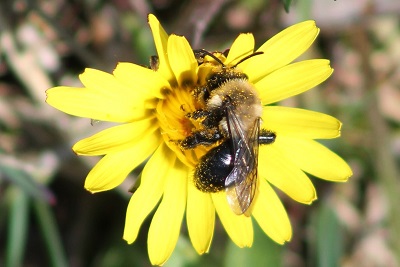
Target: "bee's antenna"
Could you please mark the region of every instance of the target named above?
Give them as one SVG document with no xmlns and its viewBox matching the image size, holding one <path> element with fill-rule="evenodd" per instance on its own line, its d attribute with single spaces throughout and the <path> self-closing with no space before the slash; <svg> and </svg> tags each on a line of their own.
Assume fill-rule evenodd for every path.
<svg viewBox="0 0 400 267">
<path fill-rule="evenodd" d="M 260 51 L 259 52 L 255 52 L 243 58 L 237 63 L 231 68 L 233 68 L 237 67 L 239 64 L 250 58 L 254 56 L 263 54 L 265 52 Z"/>
<path fill-rule="evenodd" d="M 193 50 L 193 51 L 195 55 L 200 55 L 198 56 L 203 57 L 207 55 L 209 56 L 219 63 L 224 67 L 225 67 L 224 63 L 218 58 L 215 55 L 208 51 L 204 49 L 199 49 L 197 50 Z"/>
<path fill-rule="evenodd" d="M 209 56 L 219 63 L 224 67 L 226 67 L 224 63 L 212 53 L 204 49 L 199 49 L 197 50 L 193 50 L 194 54 L 197 55 L 202 58 L 207 55 Z M 237 67 L 240 64 L 246 60 L 254 56 L 263 54 L 265 52 L 260 51 L 259 52 L 255 52 L 243 58 L 237 63 L 231 68 L 233 68 Z"/>
</svg>

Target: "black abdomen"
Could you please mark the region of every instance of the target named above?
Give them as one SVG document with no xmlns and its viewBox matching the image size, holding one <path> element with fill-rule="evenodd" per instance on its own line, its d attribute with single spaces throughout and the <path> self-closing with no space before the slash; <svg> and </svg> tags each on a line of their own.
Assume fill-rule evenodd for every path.
<svg viewBox="0 0 400 267">
<path fill-rule="evenodd" d="M 212 149 L 200 159 L 199 164 L 195 167 L 194 180 L 195 185 L 200 191 L 207 192 L 217 192 L 223 190 L 225 187 L 225 182 L 226 178 L 233 169 L 233 156 L 232 149 L 230 144 L 231 140 L 229 139 L 223 142 L 218 146 Z"/>
</svg>

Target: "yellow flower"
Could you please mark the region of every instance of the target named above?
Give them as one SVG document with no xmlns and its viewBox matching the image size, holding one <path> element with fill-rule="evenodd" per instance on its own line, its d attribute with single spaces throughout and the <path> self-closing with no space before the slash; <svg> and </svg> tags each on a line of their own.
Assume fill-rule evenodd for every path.
<svg viewBox="0 0 400 267">
<path fill-rule="evenodd" d="M 116 122 L 120 125 L 109 128 L 76 143 L 72 149 L 79 155 L 105 155 L 90 172 L 86 179 L 85 188 L 91 192 L 97 192 L 109 190 L 119 185 L 134 168 L 149 158 L 142 173 L 139 187 L 132 196 L 128 206 L 123 238 L 129 243 L 134 242 L 144 220 L 155 207 L 157 207 L 148 232 L 148 252 L 152 264 L 161 265 L 169 258 L 176 244 L 185 212 L 189 235 L 195 250 L 200 254 L 208 252 L 212 240 L 216 213 L 230 237 L 239 247 L 252 246 L 253 234 L 251 217 L 235 214 L 230 208 L 224 191 L 213 193 L 203 192 L 197 189 L 193 182 L 193 171 L 199 160 L 212 146 L 198 146 L 193 149 L 182 149 L 178 142 L 202 127 L 201 123 L 186 116 L 201 107 L 194 99 L 194 90 L 206 83 L 207 76 L 218 63 L 215 56 L 227 67 L 232 67 L 248 76 L 248 80 L 256 89 L 263 105 L 261 126 L 276 134 L 275 143 L 268 145 L 260 145 L 258 163 L 258 190 L 250 213 L 269 237 L 279 244 L 291 240 L 292 230 L 287 214 L 272 185 L 276 187 L 298 202 L 309 204 L 316 199 L 316 192 L 305 172 L 329 181 L 344 182 L 352 175 L 351 169 L 340 157 L 313 139 L 337 138 L 340 134 L 341 123 L 337 119 L 321 113 L 300 109 L 267 105 L 306 91 L 326 80 L 333 71 L 326 59 L 316 59 L 290 63 L 312 45 L 319 31 L 313 21 L 306 21 L 287 28 L 263 44 L 258 50 L 254 51 L 254 39 L 252 34 L 241 34 L 233 43 L 227 56 L 219 52 L 204 58 L 205 63 L 199 64 L 192 49 L 184 37 L 167 34 L 154 16 L 150 14 L 149 21 L 158 55 L 158 66 L 154 70 L 130 63 L 119 63 L 112 74 L 88 68 L 79 77 L 85 88 L 57 87 L 47 90 L 47 103 L 68 114 L 104 121 Z M 241 60 L 255 52 L 262 52 L 247 59 L 235 66 Z"/>
</svg>

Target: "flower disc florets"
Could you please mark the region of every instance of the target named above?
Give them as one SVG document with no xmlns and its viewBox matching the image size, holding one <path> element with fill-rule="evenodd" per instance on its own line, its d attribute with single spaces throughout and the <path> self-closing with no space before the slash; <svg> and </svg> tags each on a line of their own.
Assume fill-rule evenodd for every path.
<svg viewBox="0 0 400 267">
<path fill-rule="evenodd" d="M 202 123 L 203 118 L 194 118 L 190 116 L 196 111 L 203 110 L 205 106 L 204 95 L 206 89 L 204 88 L 211 73 L 221 70 L 221 63 L 210 57 L 198 58 L 199 65 L 197 69 L 197 79 L 196 83 L 187 82 L 180 86 L 176 85 L 170 90 L 165 90 L 164 93 L 165 98 L 158 101 L 156 109 L 157 119 L 159 120 L 161 131 L 164 140 L 170 149 L 174 151 L 179 159 L 189 167 L 193 168 L 197 164 L 199 160 L 206 152 L 219 143 L 218 141 L 214 145 L 202 146 L 197 146 L 192 149 L 185 149 L 179 142 L 192 135 L 194 132 L 204 130 Z M 212 54 L 222 62 L 226 60 L 221 52 L 216 52 Z"/>
</svg>

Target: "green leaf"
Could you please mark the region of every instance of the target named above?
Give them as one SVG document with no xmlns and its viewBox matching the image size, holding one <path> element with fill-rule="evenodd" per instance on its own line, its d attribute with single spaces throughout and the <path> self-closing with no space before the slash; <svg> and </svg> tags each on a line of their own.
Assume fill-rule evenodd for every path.
<svg viewBox="0 0 400 267">
<path fill-rule="evenodd" d="M 224 266 L 234 267 L 237 266 L 272 266 L 277 267 L 282 266 L 282 255 L 283 247 L 270 239 L 262 230 L 253 219 L 254 236 L 254 240 L 252 248 L 241 248 L 237 247 L 234 243 L 230 241 L 227 246 L 225 258 L 225 262 Z"/>
<path fill-rule="evenodd" d="M 62 242 L 57 228 L 57 224 L 50 207 L 47 203 L 41 200 L 36 200 L 33 204 L 34 209 L 40 226 L 44 237 L 51 263 L 50 266 L 61 267 L 65 267 L 69 266 L 62 246 Z"/>
<path fill-rule="evenodd" d="M 342 254 L 343 254 L 343 241 L 341 229 L 340 224 L 337 217 L 335 212 L 332 208 L 327 202 L 323 202 L 319 208 L 314 219 L 313 225 L 315 228 L 315 242 L 316 262 L 316 266 L 325 267 L 331 267 L 340 266 Z"/>
<path fill-rule="evenodd" d="M 10 187 L 6 190 L 10 197 L 10 206 L 9 215 L 7 240 L 6 255 L 6 261 L 5 266 L 8 267 L 22 266 L 22 261 L 25 250 L 26 243 L 28 222 L 29 208 L 29 203 L 28 205 L 29 198 L 23 191 L 16 187 Z"/>
<path fill-rule="evenodd" d="M 39 199 L 46 201 L 53 204 L 55 200 L 53 194 L 43 185 L 36 182 L 28 173 L 23 170 L 11 167 L 5 162 L 0 161 L 0 176 L 2 173 L 2 176 L 21 189 L 26 194 L 34 198 Z"/>
<path fill-rule="evenodd" d="M 293 0 L 282 0 L 284 7 L 285 10 L 288 14 L 289 12 L 289 8 L 292 1 Z"/>
</svg>

